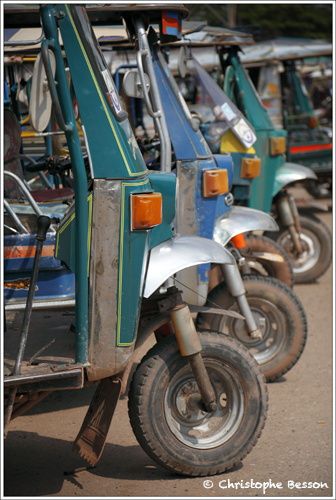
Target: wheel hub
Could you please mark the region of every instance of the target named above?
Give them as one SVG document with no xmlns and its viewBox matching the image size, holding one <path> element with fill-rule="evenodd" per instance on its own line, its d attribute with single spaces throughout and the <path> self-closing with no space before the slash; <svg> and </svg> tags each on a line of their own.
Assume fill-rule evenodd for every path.
<svg viewBox="0 0 336 500">
<path fill-rule="evenodd" d="M 189 381 L 181 387 L 176 396 L 176 408 L 181 418 L 190 423 L 195 422 L 202 420 L 207 413 L 203 406 L 201 398 L 196 381 Z"/>
<path fill-rule="evenodd" d="M 277 355 L 277 353 L 281 350 L 286 338 L 286 319 L 283 312 L 278 309 L 275 304 L 267 300 L 257 296 L 250 296 L 249 301 L 251 311 L 262 334 L 261 339 L 251 337 L 247 330 L 245 320 L 232 320 L 227 324 L 229 333 L 246 346 L 254 356 L 259 364 L 265 363 Z"/>
<path fill-rule="evenodd" d="M 243 416 L 244 402 L 243 392 L 239 381 L 232 374 L 232 370 L 226 370 L 219 361 L 211 360 L 211 366 L 206 363 L 207 369 L 216 394 L 217 407 L 215 411 L 210 413 L 205 410 L 197 385 L 188 364 L 185 369 L 185 374 L 176 375 L 172 381 L 165 397 L 165 417 L 172 432 L 179 440 L 191 447 L 206 449 L 214 448 L 229 439 L 239 426 Z"/>
<path fill-rule="evenodd" d="M 293 271 L 296 273 L 302 273 L 314 267 L 317 263 L 319 259 L 320 253 L 320 246 L 319 242 L 316 237 L 312 234 L 300 233 L 300 240 L 303 250 L 301 254 L 296 254 L 292 240 L 289 234 L 285 233 L 284 237 L 279 241 L 291 257 L 292 262 L 293 266 Z"/>
</svg>

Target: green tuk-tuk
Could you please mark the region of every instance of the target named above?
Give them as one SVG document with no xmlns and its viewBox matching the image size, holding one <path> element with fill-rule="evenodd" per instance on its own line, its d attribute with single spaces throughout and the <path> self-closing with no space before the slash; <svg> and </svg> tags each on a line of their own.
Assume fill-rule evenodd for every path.
<svg viewBox="0 0 336 500">
<path fill-rule="evenodd" d="M 43 26 L 39 37 L 19 44 L 25 50 L 39 52 L 33 84 L 37 85 L 37 96 L 51 100 L 58 125 L 65 135 L 70 154 L 74 193 L 74 201 L 57 228 L 56 256 L 75 272 L 75 325 L 57 324 L 54 332 L 51 323 L 28 331 L 35 321 L 31 311 L 41 252 L 50 221 L 44 216 L 38 217 L 35 258 L 21 332 L 7 324 L 4 341 L 5 428 L 7 433 L 10 420 L 28 410 L 49 393 L 57 390 L 80 389 L 98 381 L 98 386 L 74 446 L 90 464 L 95 464 L 101 456 L 113 413 L 120 394 L 128 394 L 130 420 L 137 439 L 149 455 L 161 465 L 176 473 L 194 476 L 217 474 L 236 465 L 254 446 L 264 425 L 267 405 L 267 393 L 264 380 L 254 360 L 245 348 L 229 337 L 211 332 L 196 332 L 190 311 L 174 281 L 175 273 L 189 267 L 207 263 L 236 265 L 229 252 L 213 241 L 198 237 L 175 236 L 173 230 L 176 194 L 176 178 L 173 174 L 148 171 L 131 129 L 127 115 L 116 91 L 111 75 L 93 32 L 86 9 L 74 4 L 45 4 L 41 6 L 6 4 L 4 25 L 9 28 L 20 26 Z M 156 342 L 139 364 L 136 360 L 144 349 L 144 342 L 165 323 L 171 323 L 170 336 L 157 335 Z M 78 108 L 85 145 L 82 150 L 74 112 Z M 129 5 L 114 5 L 110 7 L 111 16 L 133 8 Z M 98 19 L 100 14 L 99 7 L 88 13 Z"/>
</svg>

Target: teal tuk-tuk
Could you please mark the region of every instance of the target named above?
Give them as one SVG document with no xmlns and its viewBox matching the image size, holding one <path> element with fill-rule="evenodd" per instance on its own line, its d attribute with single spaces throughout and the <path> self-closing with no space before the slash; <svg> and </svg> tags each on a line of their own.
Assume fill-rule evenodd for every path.
<svg viewBox="0 0 336 500">
<path fill-rule="evenodd" d="M 38 220 L 36 252 L 32 277 L 21 332 L 8 329 L 5 335 L 5 424 L 7 432 L 9 420 L 31 408 L 53 390 L 80 389 L 93 382 L 99 383 L 74 446 L 90 464 L 95 464 L 100 458 L 119 394 L 128 392 L 130 420 L 137 439 L 151 457 L 164 467 L 180 474 L 195 476 L 217 474 L 237 464 L 254 446 L 264 425 L 267 405 L 266 387 L 257 365 L 246 349 L 228 337 L 209 332 L 197 334 L 190 312 L 174 282 L 174 274 L 184 268 L 210 262 L 236 265 L 230 253 L 215 242 L 197 237 L 173 236 L 172 225 L 175 209 L 175 176 L 167 173 L 149 173 L 144 162 L 89 21 L 85 8 L 74 4 L 65 4 L 19 7 L 13 4 L 6 6 L 5 15 L 8 28 L 24 24 L 42 26 L 41 37 L 20 44 L 41 46 L 41 66 L 44 70 L 58 124 L 65 134 L 70 154 L 74 185 L 75 200 L 57 229 L 56 256 L 75 272 L 75 328 L 56 328 L 54 341 L 46 343 L 46 332 L 41 327 L 30 332 L 31 312 L 40 255 L 50 221 L 44 216 Z M 148 337 L 167 321 L 171 321 L 173 334 L 165 338 L 157 335 L 157 342 L 138 365 L 135 361 Z M 88 160 L 84 162 L 74 114 L 70 85 L 75 95 L 83 129 Z M 131 7 L 118 5 L 118 10 Z"/>
<path fill-rule="evenodd" d="M 306 185 L 309 192 L 317 197 L 330 196 L 332 179 L 332 128 L 321 126 L 308 91 L 303 80 L 302 70 L 312 63 L 316 66 L 321 59 L 325 60 L 329 57 L 331 65 L 332 44 L 317 42 L 313 40 L 275 39 L 249 46 L 240 57 L 243 64 L 249 69 L 249 74 L 257 89 L 263 104 L 268 111 L 273 123 L 276 128 L 284 128 L 287 132 L 287 161 L 298 163 L 313 169 L 317 176 L 317 181 L 310 180 Z"/>
<path fill-rule="evenodd" d="M 273 213 L 280 227 L 279 233 L 268 234 L 284 247 L 291 259 L 296 282 L 303 283 L 313 281 L 322 275 L 329 268 L 331 257 L 331 235 L 325 224 L 310 211 L 299 212 L 292 194 L 286 189 L 297 183 L 317 178 L 313 171 L 304 166 L 285 162 L 287 131 L 275 128 L 239 58 L 240 46 L 249 46 L 254 41 L 247 35 L 240 36 L 236 32 L 210 27 L 203 30 L 201 40 L 187 40 L 184 44 L 187 53 L 187 47 L 195 46 L 192 51 L 195 58 L 199 57 L 201 63 L 207 58 L 207 70 L 220 69 L 219 79 L 222 79 L 225 94 L 235 103 L 253 126 L 258 139 L 254 147 L 255 151 L 239 146 L 222 131 L 220 150 L 224 152 L 230 152 L 237 164 L 238 177 L 241 177 L 242 154 L 252 158 L 257 154 L 261 161 L 261 173 L 250 180 L 242 178 L 233 190 L 236 201 L 254 208 Z M 175 50 L 175 67 L 184 66 L 182 57 L 178 58 Z M 203 83 L 208 76 L 199 64 L 200 71 L 203 71 Z M 207 91 L 207 87 L 203 84 L 203 90 Z"/>
</svg>

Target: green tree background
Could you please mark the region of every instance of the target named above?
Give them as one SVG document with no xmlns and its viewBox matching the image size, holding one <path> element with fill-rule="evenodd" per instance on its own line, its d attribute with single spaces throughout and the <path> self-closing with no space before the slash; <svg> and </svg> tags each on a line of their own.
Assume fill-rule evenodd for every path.
<svg viewBox="0 0 336 500">
<path fill-rule="evenodd" d="M 189 20 L 207 20 L 208 24 L 217 26 L 230 27 L 230 22 L 238 29 L 243 29 L 247 31 L 252 32 L 257 40 L 267 39 L 275 37 L 288 36 L 293 37 L 316 38 L 332 41 L 332 6 L 329 4 L 311 4 L 313 3 L 301 4 L 229 4 L 220 5 L 216 4 L 206 4 L 187 4 L 190 11 Z"/>
</svg>

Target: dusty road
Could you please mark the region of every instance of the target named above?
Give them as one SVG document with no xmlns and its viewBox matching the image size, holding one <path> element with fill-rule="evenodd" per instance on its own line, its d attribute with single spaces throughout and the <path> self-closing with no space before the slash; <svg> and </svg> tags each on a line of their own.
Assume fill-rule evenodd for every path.
<svg viewBox="0 0 336 500">
<path fill-rule="evenodd" d="M 56 394 L 48 398 L 34 411 L 13 421 L 5 445 L 5 466 L 4 470 L 5 492 L 6 496 L 47 496 L 51 495 L 70 496 L 199 496 L 203 497 L 218 496 L 262 496 L 263 492 L 260 488 L 227 488 L 229 480 L 233 482 L 247 481 L 280 483 L 265 492 L 269 496 L 332 496 L 332 476 L 332 272 L 330 268 L 328 272 L 317 284 L 296 286 L 296 290 L 304 304 L 308 316 L 309 332 L 308 343 L 300 361 L 280 382 L 269 385 L 270 402 L 267 423 L 259 442 L 237 470 L 218 476 L 209 478 L 205 488 L 203 484 L 206 478 L 194 479 L 176 477 L 158 466 L 145 454 L 135 440 L 128 422 L 126 400 L 121 401 L 114 418 L 102 460 L 95 469 L 86 470 L 83 462 L 72 452 L 71 444 L 81 424 L 92 391 L 84 391 Z M 311 488 L 293 487 L 288 481 L 295 483 L 312 482 Z M 321 216 L 331 228 L 331 214 Z"/>
</svg>

